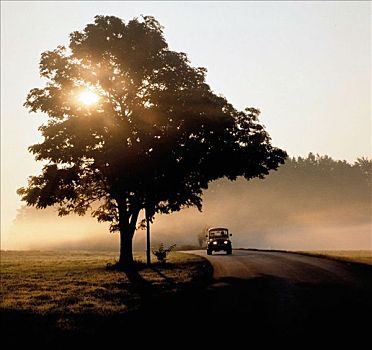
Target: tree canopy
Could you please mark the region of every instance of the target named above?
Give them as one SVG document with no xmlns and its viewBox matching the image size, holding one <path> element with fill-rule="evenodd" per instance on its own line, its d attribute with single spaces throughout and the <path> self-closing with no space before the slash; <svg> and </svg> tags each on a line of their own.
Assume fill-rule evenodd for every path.
<svg viewBox="0 0 372 350">
<path fill-rule="evenodd" d="M 152 17 L 135 18 L 126 23 L 117 17 L 96 15 L 94 23 L 87 25 L 84 30 L 71 33 L 69 48 L 61 47 L 41 54 L 40 73 L 47 82 L 43 88 L 34 88 L 29 92 L 25 105 L 32 112 L 42 112 L 48 115 L 48 122 L 39 128 L 44 142 L 30 146 L 29 151 L 35 155 L 37 161 L 46 161 L 42 174 L 30 177 L 27 187 L 17 190 L 26 203 L 41 208 L 58 204 L 60 216 L 72 212 L 82 215 L 96 203 L 92 214 L 100 221 L 110 221 L 112 230 L 120 230 L 122 243 L 120 262 L 128 264 L 132 261 L 131 243 L 140 210 L 147 209 L 150 216 L 158 212 L 167 213 L 191 206 L 202 207 L 202 194 L 210 182 L 225 177 L 232 181 L 241 176 L 250 179 L 264 176 L 284 162 L 286 154 L 283 150 L 273 147 L 269 135 L 258 120 L 259 110 L 254 108 L 238 111 L 224 97 L 216 95 L 205 81 L 206 69 L 192 67 L 185 53 L 170 50 L 164 38 L 162 26 Z"/>
</svg>

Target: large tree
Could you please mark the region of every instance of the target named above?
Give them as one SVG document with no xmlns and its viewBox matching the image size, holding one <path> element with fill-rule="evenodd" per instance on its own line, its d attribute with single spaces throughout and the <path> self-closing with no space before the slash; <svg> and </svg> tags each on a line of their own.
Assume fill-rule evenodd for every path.
<svg viewBox="0 0 372 350">
<path fill-rule="evenodd" d="M 119 230 L 121 239 L 119 264 L 124 266 L 132 264 L 132 241 L 140 211 L 146 208 L 147 216 L 152 217 L 158 212 L 167 213 L 191 206 L 201 209 L 203 191 L 211 181 L 224 177 L 234 181 L 239 175 L 248 179 L 264 176 L 284 162 L 287 153 L 270 145 L 270 138 L 258 120 L 259 110 L 251 108 L 239 112 L 224 98 L 213 93 L 205 81 L 206 69 L 191 66 L 185 54 L 170 50 L 164 38 L 161 25 L 152 17 L 135 18 L 127 23 L 118 18 L 110 16 L 96 16 L 94 23 L 87 25 L 84 30 L 70 34 L 69 48 L 61 47 L 41 54 L 40 73 L 47 81 L 45 87 L 31 89 L 24 104 L 30 111 L 46 113 L 49 121 L 39 128 L 43 137 L 43 142 L 28 147 L 38 161 L 47 161 L 41 175 L 29 177 L 28 186 L 17 191 L 25 202 L 40 208 L 58 204 L 60 216 L 72 212 L 82 215 L 93 207 L 92 214 L 100 221 L 110 221 L 112 231 Z"/>
</svg>

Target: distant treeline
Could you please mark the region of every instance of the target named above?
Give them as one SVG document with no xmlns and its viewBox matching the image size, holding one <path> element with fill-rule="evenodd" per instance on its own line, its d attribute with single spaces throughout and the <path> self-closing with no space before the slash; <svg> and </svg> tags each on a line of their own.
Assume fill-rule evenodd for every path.
<svg viewBox="0 0 372 350">
<path fill-rule="evenodd" d="M 255 179 L 247 182 L 243 177 L 233 182 L 225 179 L 213 182 L 205 193 L 203 210 L 201 214 L 194 209 L 187 209 L 175 214 L 156 216 L 152 229 L 154 240 L 163 240 L 170 243 L 185 244 L 197 244 L 197 234 L 203 227 L 221 225 L 229 227 L 233 233 L 235 246 L 254 247 L 272 247 L 294 249 L 337 249 L 348 246 L 355 242 L 354 249 L 367 249 L 366 245 L 370 240 L 372 204 L 372 160 L 361 158 L 352 164 L 345 161 L 335 160 L 328 156 L 315 155 L 311 153 L 306 157 L 289 158 L 277 171 L 273 171 L 264 179 Z M 87 240 L 90 232 L 95 238 L 95 248 L 101 245 L 100 241 L 113 236 L 104 231 L 107 229 L 87 217 L 71 216 L 58 220 L 55 209 L 38 210 L 28 207 L 22 207 L 15 221 L 14 233 L 27 233 L 28 238 L 34 241 L 38 239 L 48 240 L 51 230 L 56 241 L 60 234 L 65 242 L 77 235 L 84 233 L 85 247 L 90 245 Z M 144 241 L 144 233 L 139 232 L 136 236 L 138 241 Z M 344 244 L 332 244 L 342 237 Z M 324 238 L 324 244 L 315 244 Z M 117 245 L 116 241 L 111 243 L 114 249 Z M 31 226 L 35 234 L 30 234 Z"/>
<path fill-rule="evenodd" d="M 225 192 L 224 198 L 228 198 L 239 204 L 238 211 L 243 211 L 248 218 L 254 212 L 253 223 L 265 219 L 269 225 L 273 221 L 300 221 L 310 214 L 312 220 L 322 220 L 339 222 L 344 221 L 370 222 L 371 218 L 372 172 L 372 160 L 360 157 L 353 165 L 345 161 L 334 160 L 328 156 L 315 155 L 311 153 L 306 157 L 288 158 L 285 164 L 280 167 L 278 171 L 271 172 L 269 176 L 263 180 L 254 180 L 247 183 L 244 179 L 240 179 L 235 183 L 231 183 L 224 180 L 212 184 L 206 198 L 211 201 L 218 201 L 221 196 L 221 192 Z"/>
<path fill-rule="evenodd" d="M 297 157 L 287 159 L 286 163 L 281 168 L 281 176 L 284 178 L 302 179 L 307 186 L 325 186 L 329 189 L 335 190 L 348 187 L 347 191 L 350 192 L 356 191 L 356 193 L 361 190 L 371 194 L 367 187 L 371 188 L 372 170 L 372 159 L 362 158 L 358 158 L 354 165 L 345 161 L 335 160 L 328 156 L 315 155 L 310 153 L 307 158 Z"/>
<path fill-rule="evenodd" d="M 297 201 L 314 205 L 318 208 L 332 204 L 336 206 L 341 205 L 347 205 L 351 202 L 357 202 L 370 204 L 371 198 L 371 191 L 372 161 L 365 158 L 360 158 L 353 164 L 343 161 L 334 160 L 328 156 L 321 156 L 310 153 L 307 158 L 298 157 L 296 158 L 289 158 L 283 166 L 276 172 L 271 173 L 265 184 L 275 191 L 275 188 L 279 188 L 284 196 L 286 192 L 292 198 L 297 198 Z"/>
</svg>

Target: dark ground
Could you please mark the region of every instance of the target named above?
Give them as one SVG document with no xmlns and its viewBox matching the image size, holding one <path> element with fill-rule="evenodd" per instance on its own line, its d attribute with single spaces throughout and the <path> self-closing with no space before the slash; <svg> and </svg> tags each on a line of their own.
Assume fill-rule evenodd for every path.
<svg viewBox="0 0 372 350">
<path fill-rule="evenodd" d="M 221 345 L 228 346 L 236 345 L 252 348 L 255 341 L 259 341 L 260 346 L 279 344 L 292 347 L 353 345 L 353 349 L 364 341 L 370 344 L 372 305 L 372 267 L 365 265 L 339 262 L 360 282 L 354 285 L 341 280 L 330 279 L 329 283 L 297 283 L 285 278 L 262 274 L 249 279 L 221 277 L 217 280 L 210 279 L 189 288 L 185 287 L 179 292 L 160 296 L 152 291 L 152 286 L 146 284 L 135 271 L 129 277 L 141 293 L 143 307 L 139 310 L 131 313 L 110 315 L 84 314 L 53 314 L 39 315 L 9 310 L 1 313 L 1 332 L 2 344 L 15 349 L 33 346 L 40 348 L 64 349 L 74 346 L 107 348 L 119 344 L 124 347 L 134 340 L 136 347 L 146 345 L 157 347 Z"/>
</svg>

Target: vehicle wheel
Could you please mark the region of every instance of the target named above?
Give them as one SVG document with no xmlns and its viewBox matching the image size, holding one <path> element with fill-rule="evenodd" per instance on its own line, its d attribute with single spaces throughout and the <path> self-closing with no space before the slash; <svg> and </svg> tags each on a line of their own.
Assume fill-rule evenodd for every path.
<svg viewBox="0 0 372 350">
<path fill-rule="evenodd" d="M 230 249 L 229 250 L 228 249 L 226 253 L 228 254 L 226 255 L 231 255 L 232 254 L 232 250 Z"/>
<path fill-rule="evenodd" d="M 207 255 L 212 255 L 212 251 L 211 250 L 207 250 Z"/>
</svg>

